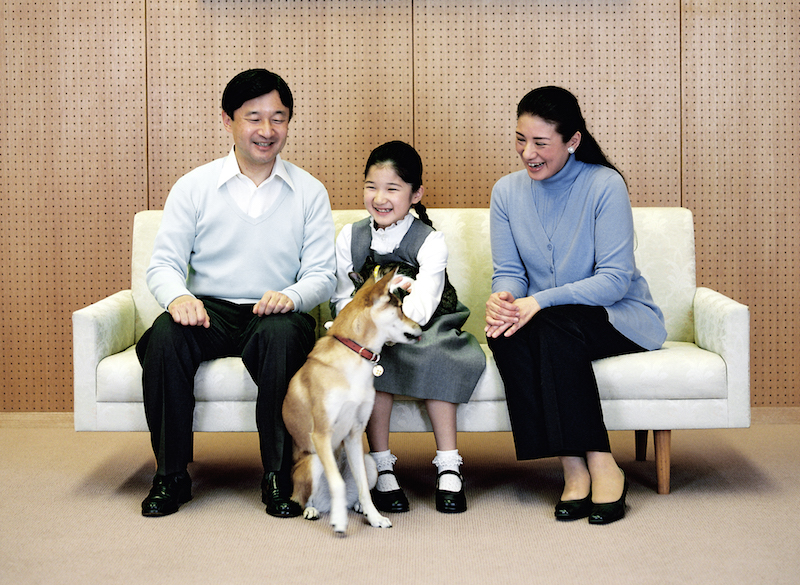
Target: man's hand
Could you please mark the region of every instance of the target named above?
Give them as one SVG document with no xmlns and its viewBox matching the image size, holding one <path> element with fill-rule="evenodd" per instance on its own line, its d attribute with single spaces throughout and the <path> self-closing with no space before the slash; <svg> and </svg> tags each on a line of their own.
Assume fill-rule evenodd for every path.
<svg viewBox="0 0 800 585">
<path fill-rule="evenodd" d="M 253 306 L 253 313 L 262 316 L 271 314 L 284 313 L 290 312 L 294 310 L 294 303 L 289 297 L 282 293 L 274 291 L 267 291 L 257 303 Z"/>
<path fill-rule="evenodd" d="M 210 319 L 202 302 L 191 295 L 182 295 L 171 302 L 168 307 L 168 311 L 175 322 L 187 326 L 202 326 L 206 328 L 210 328 Z"/>
</svg>

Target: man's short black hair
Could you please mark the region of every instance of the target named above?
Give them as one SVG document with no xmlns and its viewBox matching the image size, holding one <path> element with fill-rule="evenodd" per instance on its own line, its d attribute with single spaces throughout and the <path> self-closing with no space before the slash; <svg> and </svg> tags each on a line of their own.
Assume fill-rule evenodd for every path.
<svg viewBox="0 0 800 585">
<path fill-rule="evenodd" d="M 282 104 L 289 109 L 289 121 L 293 113 L 293 99 L 291 91 L 285 81 L 278 75 L 265 69 L 250 69 L 235 76 L 227 85 L 222 96 L 222 110 L 233 120 L 235 110 L 239 109 L 246 101 L 262 96 L 277 90 Z"/>
</svg>

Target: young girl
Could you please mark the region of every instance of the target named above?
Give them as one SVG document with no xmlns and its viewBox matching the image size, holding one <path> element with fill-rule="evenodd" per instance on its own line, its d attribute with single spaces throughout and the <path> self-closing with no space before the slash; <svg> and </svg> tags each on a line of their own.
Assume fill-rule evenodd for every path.
<svg viewBox="0 0 800 585">
<path fill-rule="evenodd" d="M 390 263 L 408 264 L 415 279 L 403 301 L 403 313 L 423 327 L 422 340 L 416 344 L 387 346 L 381 352 L 384 374 L 375 378 L 376 398 L 372 416 L 366 430 L 371 453 L 377 465 L 379 476 L 373 499 L 378 509 L 385 512 L 406 512 L 409 508 L 408 500 L 397 482 L 393 469 L 396 458 L 389 449 L 389 426 L 394 394 L 424 399 L 432 425 L 438 450 L 432 464 L 437 466 L 436 509 L 445 513 L 459 513 L 467 510 L 463 478 L 460 472 L 462 459 L 458 452 L 456 438 L 456 411 L 458 403 L 467 403 L 486 363 L 484 354 L 474 336 L 461 330 L 469 315 L 469 310 L 458 301 L 445 273 L 448 251 L 443 235 L 435 231 L 420 201 L 423 195 L 421 158 L 412 147 L 400 141 L 393 141 L 376 148 L 367 161 L 365 172 L 364 203 L 371 217 L 344 227 L 336 240 L 337 286 L 331 303 L 336 314 L 350 301 L 355 287 L 348 274 L 361 272 L 365 267 Z M 409 212 L 413 206 L 418 218 Z"/>
</svg>

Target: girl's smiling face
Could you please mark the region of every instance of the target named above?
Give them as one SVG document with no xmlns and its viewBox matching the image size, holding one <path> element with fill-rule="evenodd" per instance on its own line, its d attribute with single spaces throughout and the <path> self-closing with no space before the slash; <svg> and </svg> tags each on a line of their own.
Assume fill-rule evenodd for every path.
<svg viewBox="0 0 800 585">
<path fill-rule="evenodd" d="M 365 178 L 364 191 L 364 200 L 365 206 L 373 219 L 376 227 L 386 228 L 403 219 L 408 213 L 412 205 L 420 201 L 423 193 L 423 186 L 419 188 L 417 192 L 412 192 L 412 186 L 401 179 L 391 164 L 384 164 L 371 166 Z"/>
<path fill-rule="evenodd" d="M 539 117 L 528 114 L 523 114 L 518 119 L 516 134 L 516 149 L 530 177 L 535 180 L 542 180 L 552 177 L 564 167 L 570 155 L 568 148 L 576 149 L 580 143 L 580 132 L 576 132 L 566 143 L 556 129 L 555 124 L 550 123 Z"/>
</svg>

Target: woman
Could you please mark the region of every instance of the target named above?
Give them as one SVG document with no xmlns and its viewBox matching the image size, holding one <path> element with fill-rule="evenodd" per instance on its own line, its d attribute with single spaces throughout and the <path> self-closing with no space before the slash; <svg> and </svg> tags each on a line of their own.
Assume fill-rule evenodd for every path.
<svg viewBox="0 0 800 585">
<path fill-rule="evenodd" d="M 666 337 L 663 315 L 653 301 L 646 282 L 635 265 L 632 212 L 626 185 L 620 173 L 611 165 L 587 129 L 576 98 L 566 90 L 552 86 L 535 89 L 522 99 L 517 110 L 516 149 L 526 169 L 501 178 L 493 189 L 491 203 L 491 241 L 494 269 L 491 295 L 486 304 L 486 335 L 505 385 L 518 460 L 559 456 L 564 471 L 564 489 L 554 514 L 559 521 L 587 518 L 594 524 L 606 524 L 624 517 L 627 483 L 610 450 L 591 362 L 599 358 L 660 348 Z"/>
</svg>

